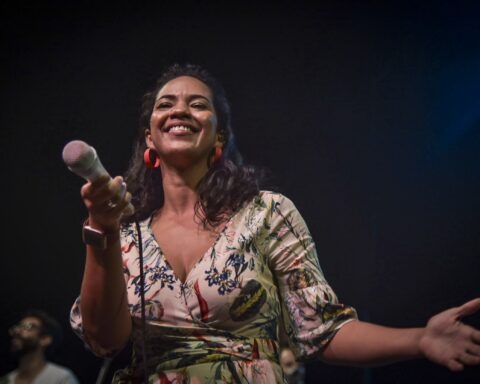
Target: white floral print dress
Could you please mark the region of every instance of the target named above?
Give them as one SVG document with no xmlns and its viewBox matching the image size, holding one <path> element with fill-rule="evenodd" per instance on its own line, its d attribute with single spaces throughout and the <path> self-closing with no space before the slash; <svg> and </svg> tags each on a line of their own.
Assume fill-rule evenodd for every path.
<svg viewBox="0 0 480 384">
<path fill-rule="evenodd" d="M 140 223 L 143 247 L 145 307 L 147 320 L 145 332 L 147 364 L 142 362 L 141 287 L 137 231 L 134 223 L 125 225 L 121 231 L 124 271 L 133 326 L 133 354 L 130 366 L 116 373 L 113 383 L 142 383 L 143 365 L 147 368 L 149 383 L 285 383 L 279 363 L 278 323 L 283 320 L 290 345 L 299 359 L 308 359 L 316 356 L 342 325 L 357 318 L 355 310 L 338 302 L 337 297 L 325 279 L 320 268 L 314 243 L 303 218 L 290 200 L 281 194 L 263 191 L 232 216 L 214 243 L 188 274 L 184 283 L 176 276 L 155 239 L 150 226 L 151 218 Z M 103 351 L 83 337 L 79 298 L 72 308 L 71 323 L 74 330 L 87 343 L 94 353 L 101 355 L 112 354 L 116 351 Z"/>
</svg>

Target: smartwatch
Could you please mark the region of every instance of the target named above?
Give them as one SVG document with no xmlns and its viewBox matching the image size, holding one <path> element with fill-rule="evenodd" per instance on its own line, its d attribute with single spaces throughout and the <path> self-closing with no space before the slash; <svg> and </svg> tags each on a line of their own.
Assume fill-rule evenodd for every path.
<svg viewBox="0 0 480 384">
<path fill-rule="evenodd" d="M 118 232 L 108 234 L 98 229 L 92 228 L 88 223 L 88 219 L 83 223 L 82 234 L 82 239 L 85 244 L 102 250 L 106 249 L 108 245 L 110 245 L 118 240 L 119 236 Z"/>
</svg>

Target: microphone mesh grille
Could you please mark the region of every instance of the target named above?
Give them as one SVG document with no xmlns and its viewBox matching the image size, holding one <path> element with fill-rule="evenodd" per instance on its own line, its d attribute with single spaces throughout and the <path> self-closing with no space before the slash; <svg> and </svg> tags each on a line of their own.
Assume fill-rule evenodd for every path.
<svg viewBox="0 0 480 384">
<path fill-rule="evenodd" d="M 80 140 L 73 140 L 66 144 L 63 150 L 62 155 L 64 161 L 68 167 L 75 168 L 87 168 L 91 165 L 95 158 L 95 153 L 92 147 L 86 143 Z"/>
</svg>

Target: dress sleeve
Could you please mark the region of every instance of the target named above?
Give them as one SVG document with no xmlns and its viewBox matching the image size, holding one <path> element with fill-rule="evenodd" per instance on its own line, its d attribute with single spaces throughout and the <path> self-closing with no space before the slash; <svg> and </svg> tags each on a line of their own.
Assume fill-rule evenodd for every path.
<svg viewBox="0 0 480 384">
<path fill-rule="evenodd" d="M 280 296 L 285 330 L 290 346 L 298 359 L 305 360 L 316 357 L 344 324 L 358 318 L 355 309 L 340 303 L 335 293 L 326 280 L 320 267 L 313 239 L 302 217 L 292 202 L 283 195 L 272 194 L 266 226 L 268 230 L 268 235 L 265 243 L 269 265 L 275 276 Z"/>
<path fill-rule="evenodd" d="M 80 308 L 80 296 L 75 301 L 71 309 L 70 314 L 70 324 L 73 331 L 83 342 L 86 349 L 90 350 L 93 354 L 99 357 L 106 358 L 115 356 L 119 351 L 117 350 L 108 350 L 101 347 L 87 338 L 86 334 L 84 333 Z"/>
</svg>

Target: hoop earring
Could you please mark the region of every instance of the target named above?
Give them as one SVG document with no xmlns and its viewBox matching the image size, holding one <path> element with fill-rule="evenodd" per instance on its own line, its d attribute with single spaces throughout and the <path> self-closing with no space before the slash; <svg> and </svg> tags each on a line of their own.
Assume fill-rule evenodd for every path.
<svg viewBox="0 0 480 384">
<path fill-rule="evenodd" d="M 160 167 L 161 162 L 156 151 L 150 148 L 147 148 L 144 153 L 143 159 L 145 164 L 147 168 L 152 169 L 156 169 Z"/>
<path fill-rule="evenodd" d="M 219 161 L 223 154 L 222 147 L 218 146 L 219 147 L 215 147 L 214 152 L 212 156 L 212 161 L 210 161 L 214 164 Z"/>
</svg>

